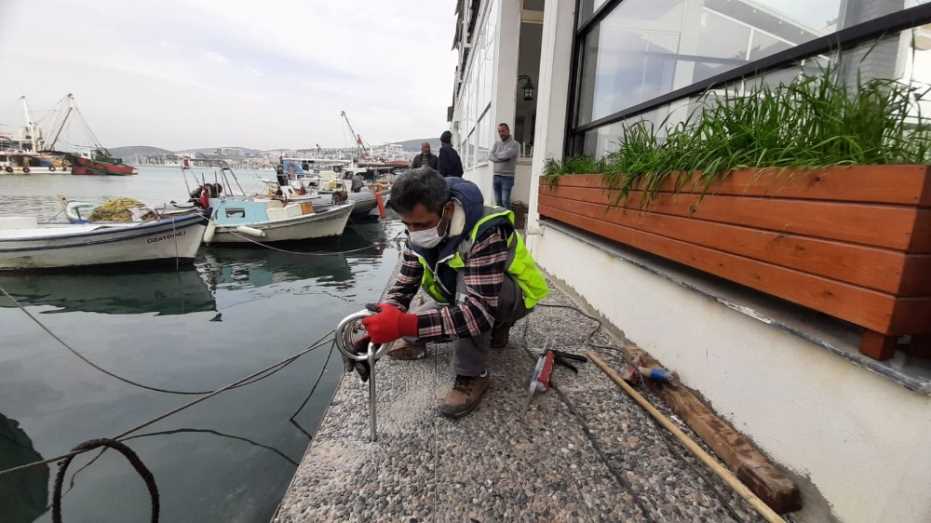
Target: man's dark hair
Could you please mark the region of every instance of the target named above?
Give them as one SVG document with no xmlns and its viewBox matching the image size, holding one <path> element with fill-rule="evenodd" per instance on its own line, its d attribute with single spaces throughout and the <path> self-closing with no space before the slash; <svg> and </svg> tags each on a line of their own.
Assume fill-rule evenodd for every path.
<svg viewBox="0 0 931 523">
<path fill-rule="evenodd" d="M 510 132 L 510 128 L 508 124 L 503 122 L 498 124 L 499 127 L 502 126 L 509 130 Z"/>
<path fill-rule="evenodd" d="M 444 206 L 449 201 L 449 192 L 446 180 L 434 170 L 427 165 L 413 170 L 399 177 L 394 183 L 390 192 L 390 198 L 388 206 L 401 214 L 406 214 L 412 211 L 418 204 L 422 204 L 428 211 L 441 214 Z"/>
<path fill-rule="evenodd" d="M 450 144 L 451 144 L 451 139 L 452 135 L 450 131 L 446 130 L 441 134 L 440 139 L 441 143 Z"/>
</svg>

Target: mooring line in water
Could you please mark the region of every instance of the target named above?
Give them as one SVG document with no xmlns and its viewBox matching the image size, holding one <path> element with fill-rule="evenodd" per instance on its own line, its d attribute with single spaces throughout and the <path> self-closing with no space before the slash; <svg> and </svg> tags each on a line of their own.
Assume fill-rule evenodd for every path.
<svg viewBox="0 0 931 523">
<path fill-rule="evenodd" d="M 247 236 L 231 231 L 226 231 L 230 234 L 238 238 L 255 244 L 270 250 L 292 255 L 313 256 L 331 256 L 352 253 L 372 249 L 376 247 L 383 247 L 389 245 L 389 242 L 385 242 L 373 243 L 363 247 L 341 251 L 323 252 L 309 252 L 289 250 L 273 246 L 267 243 L 261 242 Z"/>
<path fill-rule="evenodd" d="M 101 447 L 114 449 L 124 455 L 145 483 L 150 495 L 151 503 L 151 522 L 157 523 L 159 518 L 160 506 L 159 494 L 154 477 L 135 452 L 124 444 L 114 439 L 103 438 L 85 441 L 73 449 L 82 453 Z M 55 479 L 53 488 L 52 519 L 54 523 L 62 523 L 61 511 L 62 487 L 68 466 L 78 453 L 65 457 L 61 462 Z"/>
<path fill-rule="evenodd" d="M 307 436 L 308 440 L 312 440 L 313 436 L 298 423 L 295 419 L 302 410 L 313 395 L 322 379 L 332 356 L 335 346 L 335 339 L 331 344 L 331 345 L 325 361 L 312 387 L 299 406 L 289 418 L 289 422 L 304 434 Z"/>
<path fill-rule="evenodd" d="M 251 445 L 267 450 L 276 454 L 283 459 L 296 467 L 299 463 L 290 458 L 282 451 L 269 445 L 263 444 L 245 437 L 226 433 L 210 429 L 186 428 L 167 430 L 133 435 L 123 439 L 124 442 L 129 440 L 155 436 L 180 434 L 185 433 L 203 433 L 245 442 Z M 74 487 L 78 475 L 98 460 L 106 452 L 107 448 L 103 448 L 94 457 L 75 471 L 71 476 L 68 489 L 61 493 L 63 497 L 69 494 Z M 51 505 L 47 505 L 46 510 L 51 509 Z"/>
<path fill-rule="evenodd" d="M 170 416 L 194 406 L 222 393 L 256 381 L 258 377 L 280 367 L 287 365 L 310 352 L 319 348 L 333 335 L 334 330 L 330 330 L 323 336 L 291 357 L 264 368 L 240 379 L 215 390 L 208 394 L 195 399 L 135 426 L 110 439 L 117 441 L 124 440 L 130 435 Z M 32 462 L 1 470 L 0 476 L 17 471 L 48 464 L 86 452 L 88 450 L 78 450 L 69 452 L 56 457 Z"/>
<path fill-rule="evenodd" d="M 161 393 L 177 395 L 202 395 L 214 393 L 216 389 L 200 391 L 187 391 L 161 388 L 143 384 L 116 374 L 95 363 L 69 344 L 56 334 L 15 299 L 10 293 L 0 286 L 0 291 L 36 324 L 60 344 L 74 355 L 98 371 L 122 382 L 142 389 Z M 265 375 L 236 387 L 249 385 L 273 375 L 294 361 L 290 358 L 280 362 L 280 366 L 272 369 Z"/>
<path fill-rule="evenodd" d="M 340 251 L 295 251 L 274 246 L 264 242 L 259 241 L 231 230 L 226 232 L 231 235 L 245 241 L 262 247 L 274 251 L 286 254 L 304 256 L 332 256 L 364 251 L 378 247 L 390 246 L 392 242 L 396 243 L 403 233 L 400 233 L 390 240 L 379 242 L 374 242 L 369 245 L 357 248 Z M 210 223 L 211 219 L 201 215 L 200 220 Z"/>
</svg>

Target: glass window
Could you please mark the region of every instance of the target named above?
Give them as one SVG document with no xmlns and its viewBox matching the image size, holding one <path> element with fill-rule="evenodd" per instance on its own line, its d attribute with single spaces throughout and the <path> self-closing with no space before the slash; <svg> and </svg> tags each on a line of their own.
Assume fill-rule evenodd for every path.
<svg viewBox="0 0 931 523">
<path fill-rule="evenodd" d="M 817 1 L 759 0 L 754 2 L 727 0 L 624 0 L 580 37 L 576 124 L 583 125 L 794 46 L 860 23 L 931 0 L 870 1 L 866 0 L 825 0 Z M 586 19 L 604 3 L 596 0 L 579 0 L 580 20 Z"/>
<path fill-rule="evenodd" d="M 483 18 L 475 37 L 471 56 L 467 65 L 456 110 L 461 135 L 466 137 L 460 144 L 460 150 L 465 168 L 470 168 L 477 162 L 483 161 L 481 141 L 485 131 L 479 127 L 485 124 L 478 122 L 491 103 L 494 86 L 495 41 L 498 22 L 498 2 L 494 1 L 486 5 Z"/>
<path fill-rule="evenodd" d="M 607 0 L 580 0 L 578 8 L 579 9 L 578 16 L 578 23 L 580 27 L 591 18 L 594 13 L 605 4 Z"/>
</svg>

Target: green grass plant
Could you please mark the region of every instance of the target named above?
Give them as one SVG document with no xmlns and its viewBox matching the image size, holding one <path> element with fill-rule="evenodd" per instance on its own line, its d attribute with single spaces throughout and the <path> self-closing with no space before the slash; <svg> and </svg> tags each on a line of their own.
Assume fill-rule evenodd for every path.
<svg viewBox="0 0 931 523">
<path fill-rule="evenodd" d="M 675 177 L 677 188 L 696 177 L 708 188 L 734 170 L 748 168 L 764 169 L 760 175 L 776 174 L 791 169 L 851 165 L 902 164 L 931 164 L 931 121 L 911 112 L 929 92 L 897 81 L 884 79 L 863 80 L 858 78 L 853 86 L 845 85 L 835 68 L 824 68 L 817 75 L 800 77 L 791 83 L 772 86 L 761 83 L 740 96 L 729 90 L 708 92 L 699 100 L 700 106 L 686 121 L 670 126 L 642 121 L 622 125 L 617 150 L 600 159 L 588 157 L 571 158 L 563 162 L 548 161 L 544 175 L 552 185 L 564 174 L 603 173 L 606 188 L 619 189 L 619 199 L 627 198 L 631 190 L 644 190 L 648 203 L 669 177 Z"/>
</svg>

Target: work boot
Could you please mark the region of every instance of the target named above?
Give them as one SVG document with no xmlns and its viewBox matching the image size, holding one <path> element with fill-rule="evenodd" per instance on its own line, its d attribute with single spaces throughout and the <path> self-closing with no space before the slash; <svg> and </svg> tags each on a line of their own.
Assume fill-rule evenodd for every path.
<svg viewBox="0 0 931 523">
<path fill-rule="evenodd" d="M 473 411 L 479 404 L 483 394 L 488 388 L 490 384 L 490 379 L 487 372 L 483 376 L 473 377 L 457 375 L 453 387 L 447 395 L 444 401 L 439 407 L 440 414 L 448 418 L 458 418 L 466 415 Z"/>
<path fill-rule="evenodd" d="M 390 358 L 396 360 L 418 360 L 424 358 L 426 355 L 426 348 L 422 345 L 415 345 L 409 344 L 402 339 L 391 343 L 394 345 L 385 353 Z"/>
<path fill-rule="evenodd" d="M 492 332 L 491 348 L 496 349 L 502 349 L 507 347 L 509 339 L 509 332 L 511 327 L 511 323 L 499 323 L 494 325 Z"/>
</svg>

